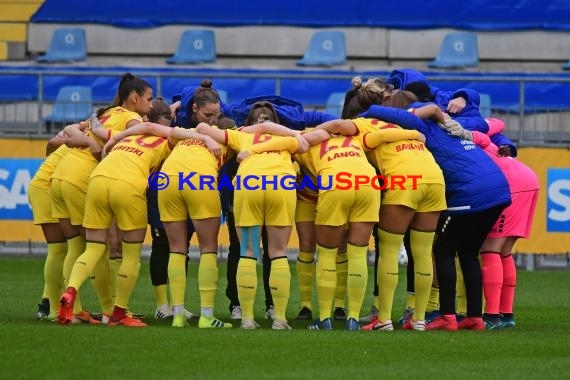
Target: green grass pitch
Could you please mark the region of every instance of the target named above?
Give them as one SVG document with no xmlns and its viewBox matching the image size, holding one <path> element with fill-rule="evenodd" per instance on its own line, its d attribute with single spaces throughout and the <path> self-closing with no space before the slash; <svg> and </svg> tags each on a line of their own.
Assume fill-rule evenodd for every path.
<svg viewBox="0 0 570 380">
<path fill-rule="evenodd" d="M 260 286 L 256 306 L 256 317 L 263 329 L 248 332 L 237 328 L 229 330 L 199 330 L 195 321 L 186 329 L 174 329 L 165 321 L 153 320 L 154 305 L 147 261 L 143 262 L 139 279 L 131 301 L 131 310 L 145 314 L 149 327 L 145 329 L 81 325 L 63 326 L 33 319 L 43 286 L 43 259 L 0 257 L 0 378 L 11 379 L 293 379 L 532 379 L 561 379 L 570 377 L 570 335 L 568 325 L 570 321 L 570 271 L 519 272 L 516 306 L 516 328 L 509 331 L 414 332 L 397 329 L 393 332 L 347 332 L 339 322 L 333 332 L 307 331 L 307 322 L 293 321 L 298 306 L 293 265 L 292 291 L 288 314 L 293 331 L 272 331 L 269 322 L 263 318 L 264 306 Z M 197 263 L 191 262 L 187 294 L 187 307 L 198 312 Z M 225 295 L 225 263 L 221 263 L 217 310 L 217 316 L 226 321 L 229 317 Z M 405 274 L 401 273 L 393 317 L 396 321 L 404 305 Z M 84 305 L 97 311 L 97 302 L 90 284 L 86 283 L 83 288 Z M 371 303 L 369 291 L 362 313 L 366 313 Z"/>
</svg>

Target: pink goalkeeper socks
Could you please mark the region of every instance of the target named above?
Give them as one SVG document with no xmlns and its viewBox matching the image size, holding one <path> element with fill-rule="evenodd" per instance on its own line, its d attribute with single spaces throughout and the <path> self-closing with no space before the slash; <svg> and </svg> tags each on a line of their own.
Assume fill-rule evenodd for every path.
<svg viewBox="0 0 570 380">
<path fill-rule="evenodd" d="M 503 271 L 501 257 L 499 253 L 495 252 L 481 252 L 482 266 L 482 281 L 485 300 L 485 313 L 490 314 L 499 314 L 499 310 L 501 295 L 501 291 L 503 284 Z"/>
</svg>

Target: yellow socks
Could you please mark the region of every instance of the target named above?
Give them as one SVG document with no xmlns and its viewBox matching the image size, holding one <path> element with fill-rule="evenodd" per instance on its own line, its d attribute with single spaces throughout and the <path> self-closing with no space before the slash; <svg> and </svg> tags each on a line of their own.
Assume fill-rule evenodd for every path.
<svg viewBox="0 0 570 380">
<path fill-rule="evenodd" d="M 112 258 L 114 259 L 109 259 L 110 270 L 111 274 L 111 278 L 110 282 L 112 298 L 115 303 L 117 286 L 117 281 L 119 269 L 122 264 L 122 258 Z"/>
<path fill-rule="evenodd" d="M 368 246 L 357 246 L 347 243 L 347 249 L 348 263 L 347 267 L 348 276 L 347 281 L 348 303 L 348 311 L 347 318 L 353 318 L 358 321 L 360 312 L 366 291 L 367 280 L 368 276 L 367 260 L 366 256 L 367 254 Z"/>
<path fill-rule="evenodd" d="M 279 257 L 271 260 L 271 266 L 269 284 L 274 305 L 275 315 L 275 319 L 286 321 L 286 310 L 290 295 L 290 288 L 291 276 L 290 269 L 287 257 Z"/>
<path fill-rule="evenodd" d="M 378 280 L 380 304 L 379 313 L 379 320 L 384 321 L 391 320 L 393 300 L 398 281 L 398 257 L 404 236 L 405 235 L 393 234 L 379 228 L 378 231 L 381 252 L 378 264 Z"/>
<path fill-rule="evenodd" d="M 80 235 L 68 239 L 68 250 L 65 259 L 63 269 L 63 273 L 65 288 L 73 285 L 70 285 L 70 278 L 75 262 L 79 256 L 83 254 L 86 247 L 86 243 L 84 238 Z M 76 287 L 77 293 L 74 305 L 74 314 L 79 314 L 83 309 L 81 304 L 79 288 Z M 90 276 L 91 272 L 90 271 L 82 282 L 82 283 Z"/>
<path fill-rule="evenodd" d="M 456 256 L 455 260 L 456 264 L 456 313 L 462 315 L 467 315 L 467 306 L 465 284 L 464 279 L 460 264 L 458 259 Z"/>
<path fill-rule="evenodd" d="M 337 253 L 336 261 L 337 283 L 335 293 L 334 308 L 339 307 L 343 308 L 345 304 L 345 300 L 347 292 L 347 281 L 349 262 L 348 264 L 347 252 L 342 253 Z"/>
<path fill-rule="evenodd" d="M 299 252 L 296 264 L 297 277 L 300 300 L 300 305 L 311 309 L 312 301 L 311 303 L 313 282 L 315 268 L 314 257 L 314 253 Z"/>
<path fill-rule="evenodd" d="M 255 297 L 257 288 L 257 269 L 256 264 L 257 262 L 255 258 L 242 256 L 239 261 L 237 271 L 236 279 L 240 304 L 242 311 L 242 319 L 254 319 L 254 309 L 253 311 Z"/>
<path fill-rule="evenodd" d="M 93 242 L 87 242 L 85 252 L 77 258 L 75 264 L 72 268 L 68 285 L 68 287 L 73 287 L 79 294 L 79 290 L 84 282 L 89 278 L 90 278 L 99 260 L 103 258 L 107 247 L 105 243 Z M 81 311 L 80 309 L 76 314 Z"/>
<path fill-rule="evenodd" d="M 168 285 L 158 285 L 153 287 L 155 298 L 156 306 L 157 308 L 163 305 L 169 305 L 168 300 Z"/>
<path fill-rule="evenodd" d="M 430 291 L 430 293 L 427 307 L 426 311 L 430 312 L 439 310 L 439 288 L 436 286 L 432 285 Z"/>
<path fill-rule="evenodd" d="M 186 279 L 186 254 L 182 253 L 172 252 L 170 254 L 168 265 L 168 280 L 170 289 L 171 303 L 172 306 L 180 306 L 185 304 L 185 293 L 187 280 Z"/>
<path fill-rule="evenodd" d="M 47 257 L 44 266 L 44 279 L 45 283 L 44 290 L 44 298 L 49 298 L 50 308 L 50 314 L 57 313 L 59 304 L 59 299 L 64 289 L 63 272 L 63 267 L 68 248 L 67 241 L 63 242 L 55 243 L 47 243 Z"/>
<path fill-rule="evenodd" d="M 118 273 L 117 286 L 117 292 L 115 305 L 128 310 L 128 303 L 133 290 L 136 284 L 138 277 L 140 265 L 140 259 L 142 244 L 142 242 L 128 242 L 122 241 L 122 249 L 123 261 Z"/>
<path fill-rule="evenodd" d="M 327 248 L 317 245 L 318 257 L 316 265 L 316 285 L 318 297 L 319 311 L 319 318 L 321 321 L 331 317 L 331 311 L 335 293 L 337 283 L 336 262 L 337 248 Z"/>
<path fill-rule="evenodd" d="M 198 276 L 198 284 L 200 295 L 200 300 L 201 308 L 214 308 L 215 298 L 217 290 L 218 275 L 217 258 L 217 253 L 201 253 L 200 258 Z"/>
<path fill-rule="evenodd" d="M 107 244 L 104 253 L 97 262 L 93 270 L 91 278 L 91 283 L 95 290 L 103 313 L 109 315 L 112 313 L 114 305 L 111 288 L 111 274 L 108 257 L 109 249 Z"/>
<path fill-rule="evenodd" d="M 415 300 L 414 320 L 424 320 L 429 298 L 433 276 L 432 248 L 435 232 L 423 232 L 412 229 L 410 231 L 410 243 L 412 250 L 414 265 L 414 278 Z"/>
</svg>

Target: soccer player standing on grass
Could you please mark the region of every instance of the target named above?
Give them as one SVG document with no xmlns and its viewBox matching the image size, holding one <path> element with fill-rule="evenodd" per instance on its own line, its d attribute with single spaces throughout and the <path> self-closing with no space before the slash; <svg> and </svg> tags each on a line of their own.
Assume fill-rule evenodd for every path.
<svg viewBox="0 0 570 380">
<path fill-rule="evenodd" d="M 68 249 L 64 265 L 64 279 L 67 285 L 74 262 L 85 249 L 84 231 L 82 227 L 85 208 L 85 200 L 89 176 L 99 162 L 87 148 L 73 148 L 61 160 L 54 171 L 51 178 L 51 191 L 54 200 L 52 210 L 53 216 L 59 219 L 64 233 L 68 242 Z M 110 106 L 97 112 L 105 128 L 121 131 L 131 126 L 142 122 L 142 116 L 147 114 L 151 108 L 152 88 L 147 82 L 126 72 L 121 78 L 115 98 Z M 110 272 L 108 261 L 101 261 L 94 271 L 94 279 L 93 284 L 100 299 L 104 313 L 111 313 L 113 305 L 109 283 Z M 90 141 L 94 141 L 93 148 L 101 150 L 102 140 L 94 136 L 92 131 L 88 131 L 88 136 L 93 137 Z M 75 314 L 81 316 L 82 307 L 78 297 L 75 303 Z M 86 321 L 92 321 L 87 315 Z"/>
<path fill-rule="evenodd" d="M 287 256 L 287 245 L 293 227 L 296 198 L 295 192 L 282 189 L 277 185 L 284 176 L 295 176 L 290 154 L 296 151 L 297 147 L 284 146 L 264 155 L 258 155 L 241 163 L 237 171 L 236 181 L 245 180 L 250 174 L 256 177 L 249 183 L 236 183 L 235 187 L 234 213 L 240 239 L 241 254 L 237 274 L 238 295 L 243 313 L 241 327 L 245 329 L 255 329 L 257 325 L 254 319 L 254 302 L 257 286 L 256 262 L 259 256 L 260 229 L 265 225 L 267 230 L 269 256 L 272 261 L 269 282 L 275 307 L 272 329 L 280 330 L 290 329 L 285 314 L 290 292 L 290 271 Z M 227 144 L 236 152 L 247 150 L 257 143 L 276 138 L 268 134 L 246 133 L 241 131 L 212 129 L 206 124 L 199 124 L 196 131 L 212 136 L 218 142 Z M 243 131 L 254 131 L 256 126 L 242 128 Z M 294 135 L 294 131 L 289 132 Z"/>
<path fill-rule="evenodd" d="M 60 145 L 56 150 L 48 154 L 30 182 L 27 193 L 33 214 L 33 221 L 35 225 L 40 225 L 47 244 L 47 255 L 44 267 L 44 289 L 42 301 L 38 306 L 37 319 L 48 319 L 54 322 L 57 312 L 57 303 L 63 287 L 63 264 L 67 250 L 67 242 L 60 225 L 59 220 L 51 216 L 52 198 L 50 188 L 50 177 L 58 163 L 69 150 L 67 146 L 63 145 L 65 137 L 58 135 L 50 140 L 50 143 Z"/>
</svg>

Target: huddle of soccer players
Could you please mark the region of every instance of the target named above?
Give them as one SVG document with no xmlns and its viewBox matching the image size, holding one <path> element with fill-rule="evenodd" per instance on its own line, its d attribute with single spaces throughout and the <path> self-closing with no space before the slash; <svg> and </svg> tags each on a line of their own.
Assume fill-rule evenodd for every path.
<svg viewBox="0 0 570 380">
<path fill-rule="evenodd" d="M 272 178 L 234 191 L 233 211 L 239 246 L 235 284 L 239 302 L 242 329 L 258 329 L 254 311 L 261 230 L 266 231 L 271 309 L 272 329 L 290 330 L 285 313 L 290 297 L 291 275 L 287 255 L 287 244 L 295 221 L 301 245 L 297 265 L 301 305 L 297 319 L 312 319 L 310 298 L 313 277 L 316 285 L 320 317 L 309 325 L 309 330 L 332 329 L 333 302 L 347 293 L 346 330 L 393 330 L 392 305 L 398 277 L 397 256 L 407 231 L 409 243 L 408 302 L 402 328 L 418 331 L 514 327 L 513 304 L 516 273 L 510 252 L 518 237 L 528 237 L 539 185 L 513 187 L 497 164 L 475 144 L 494 146 L 485 133 L 493 134 L 498 146 L 489 150 L 497 157 L 506 144 L 495 121 L 486 122 L 477 111 L 478 95 L 469 89 L 448 93 L 431 88 L 420 73 L 410 70 L 395 70 L 387 81 L 376 78 L 363 82 L 356 77 L 345 101 L 341 120 L 317 111 L 304 111 L 298 103 L 275 96 L 224 105 L 208 80 L 188 91 L 174 107 L 177 128 L 142 121 L 152 108 L 152 86 L 128 73 L 122 77 L 113 104 L 88 121 L 65 127 L 49 146 L 65 143 L 50 154 L 32 181 L 30 195 L 35 223 L 42 225 L 48 245 L 45 273 L 45 295 L 49 300 L 49 318 L 64 324 L 80 321 L 100 323 L 80 305 L 79 288 L 90 277 L 100 300 L 103 324 L 143 327 L 147 324 L 129 312 L 128 303 L 139 273 L 141 249 L 147 226 L 146 190 L 150 173 L 161 169 L 170 185 L 158 192 L 158 210 L 169 244 L 167 274 L 174 327 L 184 327 L 192 314 L 184 308 L 188 243 L 188 220 L 192 221 L 199 241 L 200 255 L 198 279 L 200 299 L 199 328 L 228 328 L 233 326 L 216 318 L 213 311 L 218 279 L 217 252 L 222 205 L 218 191 L 200 185 L 200 175 L 215 179 L 222 165 L 232 159 L 240 163 L 236 174 Z M 377 287 L 372 317 L 361 327 L 359 319 L 367 284 L 367 249 L 374 225 L 380 238 L 377 248 Z M 374 178 L 378 172 L 386 177 L 405 176 L 407 180 L 382 192 L 370 183 L 339 190 L 338 173 Z M 121 238 L 122 261 L 114 282 L 110 275 L 108 247 L 109 231 L 115 222 Z M 465 319 L 455 319 L 456 255 L 463 271 L 467 303 Z M 311 177 L 313 184 L 296 191 L 266 184 L 278 184 L 295 175 L 301 182 Z M 188 181 L 194 186 L 178 186 L 179 173 L 198 173 Z M 534 174 L 517 160 L 508 163 L 530 178 Z M 428 300 L 432 309 L 440 309 L 434 320 L 427 318 Z M 484 316 L 481 302 L 483 289 L 487 302 Z M 234 129 L 244 124 L 248 115 L 251 126 Z M 342 304 L 334 302 L 335 318 Z M 478 252 L 483 254 L 483 278 Z M 439 303 L 431 294 L 439 288 Z M 330 187 L 323 186 L 327 178 L 333 179 Z M 346 245 L 346 256 L 338 253 Z"/>
</svg>

